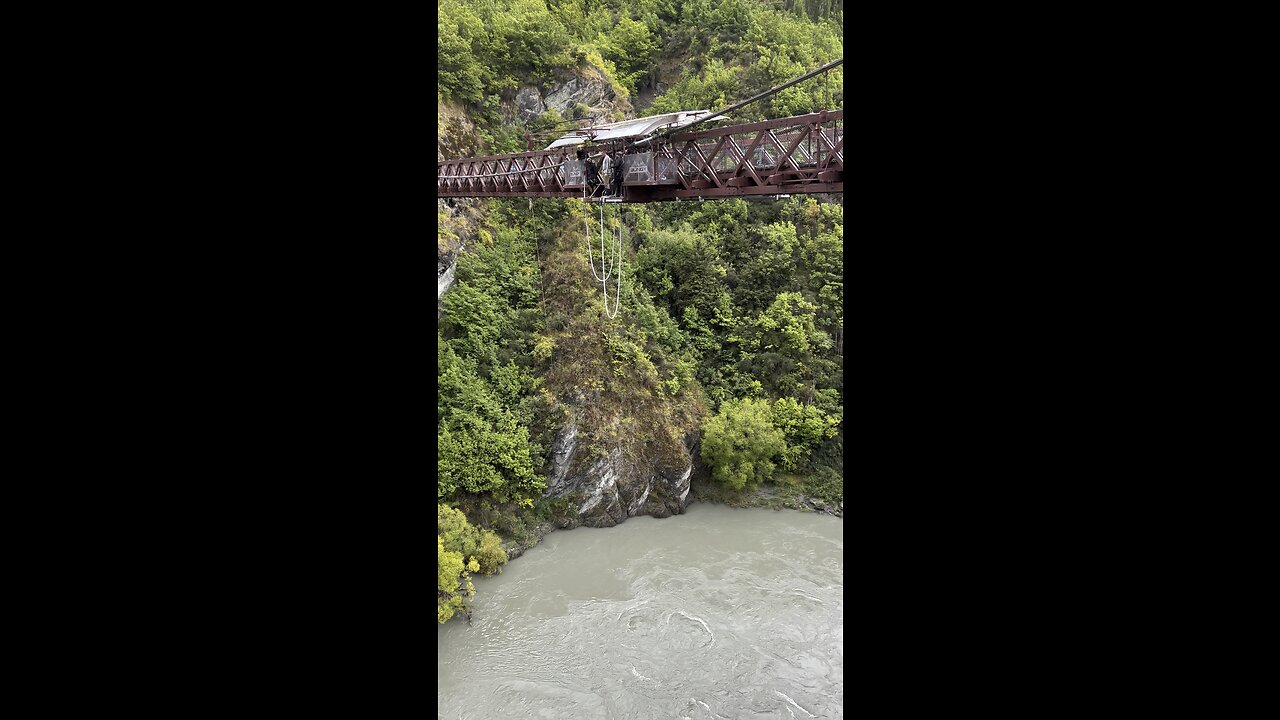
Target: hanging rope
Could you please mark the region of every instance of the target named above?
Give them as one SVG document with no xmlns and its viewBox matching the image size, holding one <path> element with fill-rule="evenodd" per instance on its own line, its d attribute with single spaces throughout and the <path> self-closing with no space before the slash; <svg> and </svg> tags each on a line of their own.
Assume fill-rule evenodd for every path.
<svg viewBox="0 0 1280 720">
<path fill-rule="evenodd" d="M 592 238 L 589 223 L 589 206 L 587 203 L 587 190 L 585 181 L 584 180 L 583 188 L 584 222 L 585 234 L 589 258 L 589 263 L 595 280 L 599 282 L 603 280 L 600 274 L 596 273 L 594 265 L 594 260 L 592 256 Z M 603 243 L 602 245 L 602 265 L 603 263 Z"/>
<path fill-rule="evenodd" d="M 604 311 L 609 320 L 616 318 L 620 308 L 622 273 L 621 219 L 619 214 L 619 224 L 611 250 L 606 261 L 606 237 L 603 219 L 603 202 L 599 202 L 599 222 L 601 246 L 601 259 L 602 265 L 600 271 L 596 271 L 592 250 L 593 240 L 591 236 L 589 221 L 589 208 L 586 204 L 587 200 L 587 189 L 584 181 L 583 191 L 584 213 L 584 225 L 590 266 L 594 279 L 602 284 Z M 610 312 L 608 302 L 608 283 L 611 278 L 615 280 L 615 297 L 614 310 Z"/>
<path fill-rule="evenodd" d="M 615 288 L 615 305 L 611 314 L 608 308 L 608 274 L 602 282 L 604 296 L 604 308 L 606 315 L 609 319 L 615 319 L 619 311 L 621 295 L 622 269 L 621 224 L 621 218 L 619 213 L 617 234 L 613 250 L 613 256 L 616 260 L 616 267 L 614 271 L 616 275 Z M 604 259 L 603 244 L 602 246 L 602 263 Z M 601 212 L 603 209 L 603 203 L 601 203 Z M 602 232 L 602 242 L 604 237 Z"/>
</svg>

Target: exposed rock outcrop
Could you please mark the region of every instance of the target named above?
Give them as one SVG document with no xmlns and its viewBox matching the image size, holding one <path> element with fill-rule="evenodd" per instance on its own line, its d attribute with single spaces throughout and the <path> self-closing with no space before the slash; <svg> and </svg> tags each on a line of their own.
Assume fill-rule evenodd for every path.
<svg viewBox="0 0 1280 720">
<path fill-rule="evenodd" d="M 579 102 L 591 109 L 594 113 L 605 109 L 606 101 L 614 99 L 615 95 L 607 81 L 599 73 L 590 73 L 582 76 L 575 76 L 558 85 L 546 95 L 545 102 L 547 109 L 553 109 L 567 117 L 571 116 L 571 111 Z"/>
<path fill-rule="evenodd" d="M 556 82 L 545 88 L 530 85 L 521 87 L 516 93 L 513 100 L 504 104 L 504 114 L 514 122 L 523 124 L 543 113 L 553 110 L 566 118 L 572 118 L 578 105 L 586 106 L 588 116 L 608 118 L 619 112 L 625 117 L 633 115 L 633 107 L 628 98 L 619 95 L 602 70 L 589 65 L 572 74 L 562 75 Z"/>
<path fill-rule="evenodd" d="M 481 154 L 476 126 L 461 106 L 447 102 L 440 102 L 438 106 L 438 162 L 450 158 L 473 157 Z"/>
<path fill-rule="evenodd" d="M 475 236 L 484 216 L 480 199 L 438 199 L 438 254 L 437 258 L 438 304 L 442 301 L 444 295 L 455 282 L 457 258 L 467 245 L 475 241 Z"/>
<path fill-rule="evenodd" d="M 571 420 L 556 437 L 552 445 L 550 453 L 551 472 L 547 484 L 547 489 L 544 495 L 554 497 L 562 496 L 570 487 L 568 472 L 577 450 L 578 426 L 576 421 Z"/>
<path fill-rule="evenodd" d="M 516 97 L 516 108 L 520 120 L 528 120 L 546 111 L 546 106 L 537 87 L 533 86 L 525 86 L 518 91 Z"/>
<path fill-rule="evenodd" d="M 544 497 L 569 498 L 574 504 L 574 516 L 564 520 L 563 527 L 610 527 L 638 514 L 665 517 L 682 513 L 688 504 L 689 484 L 693 469 L 693 457 L 686 453 L 678 467 L 666 467 L 648 457 L 630 457 L 620 446 L 602 455 L 598 454 L 587 457 L 580 453 L 578 420 L 572 418 L 555 437 L 550 452 L 550 472 Z"/>
<path fill-rule="evenodd" d="M 444 293 L 453 285 L 456 268 L 457 256 L 465 246 L 461 245 L 457 250 L 447 251 L 443 254 L 438 256 L 438 302 L 442 300 Z"/>
<path fill-rule="evenodd" d="M 659 472 L 655 476 L 653 485 L 655 492 L 651 493 L 644 507 L 645 513 L 659 518 L 682 513 L 688 504 L 690 481 L 693 469 L 692 457 L 689 463 L 683 471 L 678 474 L 672 473 L 668 474 Z"/>
<path fill-rule="evenodd" d="M 474 240 L 475 231 L 483 217 L 479 200 L 458 198 L 448 200 L 438 199 L 438 265 L 437 269 L 438 287 L 438 318 L 440 314 L 439 304 L 447 290 L 453 285 L 457 257 L 467 244 Z M 438 106 L 438 160 L 479 154 L 479 140 L 475 125 L 461 106 L 442 101 Z"/>
</svg>

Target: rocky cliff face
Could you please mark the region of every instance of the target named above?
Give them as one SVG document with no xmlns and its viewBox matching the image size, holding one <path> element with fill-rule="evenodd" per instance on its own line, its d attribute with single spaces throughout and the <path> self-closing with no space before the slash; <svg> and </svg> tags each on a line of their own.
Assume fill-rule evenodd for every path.
<svg viewBox="0 0 1280 720">
<path fill-rule="evenodd" d="M 521 87 L 514 97 L 514 101 L 504 107 L 508 116 L 519 122 L 524 122 L 553 109 L 566 119 L 574 116 L 573 110 L 580 104 L 587 107 L 587 114 L 593 117 L 608 117 L 617 111 L 628 117 L 634 111 L 629 100 L 618 95 L 601 70 L 589 65 L 575 74 L 563 76 L 554 84 L 544 89 L 533 85 Z"/>
<path fill-rule="evenodd" d="M 481 200 L 461 198 L 446 200 L 437 198 L 438 220 L 438 318 L 440 314 L 439 304 L 445 292 L 453 285 L 457 256 L 473 238 L 483 214 Z M 479 152 L 479 141 L 475 125 L 460 106 L 452 103 L 440 103 L 438 107 L 438 160 L 475 155 Z"/>
<path fill-rule="evenodd" d="M 484 216 L 482 200 L 459 198 L 447 200 L 438 199 L 438 260 L 437 269 L 438 291 L 438 318 L 441 311 L 439 305 L 448 289 L 453 286 L 458 255 L 465 249 L 466 245 L 474 241 L 476 232 Z"/>
<path fill-rule="evenodd" d="M 574 514 L 562 523 L 562 527 L 610 527 L 638 514 L 665 517 L 682 513 L 688 503 L 689 485 L 693 469 L 693 458 L 689 447 L 684 447 L 671 462 L 664 463 L 651 457 L 635 457 L 618 446 L 602 454 L 584 451 L 580 444 L 579 421 L 575 418 L 559 432 L 551 449 L 551 470 L 545 497 L 570 499 L 574 505 Z"/>
<path fill-rule="evenodd" d="M 452 253 L 448 253 L 438 256 L 438 300 L 441 300 L 443 295 L 453 284 L 456 267 L 456 252 Z"/>
</svg>

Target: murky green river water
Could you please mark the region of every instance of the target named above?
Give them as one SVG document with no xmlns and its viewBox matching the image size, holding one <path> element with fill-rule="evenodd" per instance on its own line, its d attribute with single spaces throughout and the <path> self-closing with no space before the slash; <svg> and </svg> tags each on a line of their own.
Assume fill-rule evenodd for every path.
<svg viewBox="0 0 1280 720">
<path fill-rule="evenodd" d="M 438 629 L 438 718 L 450 720 L 546 719 L 633 719 L 843 718 L 843 520 L 824 515 L 694 504 L 683 515 L 661 520 L 637 516 L 614 528 L 555 531 L 496 576 L 477 578 L 472 627 L 457 618 Z"/>
</svg>

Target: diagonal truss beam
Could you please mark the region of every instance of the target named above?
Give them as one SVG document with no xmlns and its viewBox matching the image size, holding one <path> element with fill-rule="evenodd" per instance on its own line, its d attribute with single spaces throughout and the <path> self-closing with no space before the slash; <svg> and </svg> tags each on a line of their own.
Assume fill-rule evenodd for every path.
<svg viewBox="0 0 1280 720">
<path fill-rule="evenodd" d="M 654 182 L 628 186 L 626 202 L 643 202 L 694 197 L 713 197 L 786 193 L 842 192 L 844 134 L 842 109 L 717 128 L 674 133 L 652 147 L 655 162 L 651 171 Z M 581 189 L 567 187 L 575 146 L 554 149 L 438 161 L 437 196 L 444 197 L 577 197 Z M 656 158 L 663 158 L 675 165 L 675 173 L 659 179 Z M 762 152 L 768 160 L 762 167 L 755 160 Z"/>
</svg>

